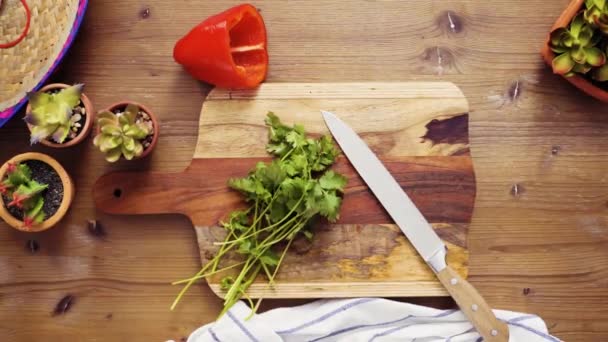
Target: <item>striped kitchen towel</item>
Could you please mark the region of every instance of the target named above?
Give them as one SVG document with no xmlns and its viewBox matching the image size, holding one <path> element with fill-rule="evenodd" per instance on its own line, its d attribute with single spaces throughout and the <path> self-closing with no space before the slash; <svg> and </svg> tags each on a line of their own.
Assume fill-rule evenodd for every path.
<svg viewBox="0 0 608 342">
<path fill-rule="evenodd" d="M 239 302 L 226 314 L 216 322 L 208 324 L 194 331 L 187 342 L 228 342 L 321 341 L 376 342 L 387 341 L 446 342 L 477 342 L 483 340 L 459 310 L 441 310 L 377 298 L 359 298 L 342 300 L 321 300 L 297 307 L 276 309 L 255 315 L 246 321 L 251 309 L 243 303 Z M 510 334 L 510 341 L 525 342 L 558 342 L 562 340 L 548 334 L 544 321 L 535 315 L 499 310 L 494 310 L 497 317 L 508 323 Z"/>
</svg>

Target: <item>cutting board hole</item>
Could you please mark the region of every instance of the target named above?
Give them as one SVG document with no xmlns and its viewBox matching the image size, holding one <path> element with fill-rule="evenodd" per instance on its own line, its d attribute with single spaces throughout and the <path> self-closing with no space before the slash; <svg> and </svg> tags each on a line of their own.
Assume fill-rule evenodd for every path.
<svg viewBox="0 0 608 342">
<path fill-rule="evenodd" d="M 114 188 L 113 194 L 115 198 L 120 198 L 122 194 L 122 190 L 120 188 L 116 188 L 115 190 Z"/>
</svg>

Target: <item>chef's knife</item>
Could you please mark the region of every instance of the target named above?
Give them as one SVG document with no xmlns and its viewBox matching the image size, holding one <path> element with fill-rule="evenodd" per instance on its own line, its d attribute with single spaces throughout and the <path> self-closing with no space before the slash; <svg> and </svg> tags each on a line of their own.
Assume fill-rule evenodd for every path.
<svg viewBox="0 0 608 342">
<path fill-rule="evenodd" d="M 460 277 L 446 262 L 447 248 L 415 205 L 393 177 L 358 134 L 331 112 L 322 111 L 324 119 L 333 136 L 346 156 L 362 178 L 395 222 L 407 237 L 411 243 L 434 272 L 466 316 L 471 322 L 485 341 L 508 341 L 509 337 L 508 327 L 504 322 L 498 321 L 487 303 L 472 285 Z"/>
</svg>

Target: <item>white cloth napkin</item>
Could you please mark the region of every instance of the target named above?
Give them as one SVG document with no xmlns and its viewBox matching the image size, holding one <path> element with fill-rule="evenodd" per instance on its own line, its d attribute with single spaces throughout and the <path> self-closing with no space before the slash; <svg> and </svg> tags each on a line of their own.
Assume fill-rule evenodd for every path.
<svg viewBox="0 0 608 342">
<path fill-rule="evenodd" d="M 297 307 L 276 309 L 245 319 L 250 313 L 250 308 L 240 301 L 226 314 L 216 322 L 208 324 L 194 331 L 187 342 L 231 342 L 318 341 L 379 342 L 384 341 L 449 342 L 477 342 L 483 340 L 460 310 L 441 310 L 378 298 L 358 298 L 342 300 L 320 300 Z M 508 323 L 510 335 L 509 342 L 558 342 L 562 340 L 549 335 L 544 320 L 535 315 L 499 310 L 493 310 L 497 318 Z"/>
</svg>

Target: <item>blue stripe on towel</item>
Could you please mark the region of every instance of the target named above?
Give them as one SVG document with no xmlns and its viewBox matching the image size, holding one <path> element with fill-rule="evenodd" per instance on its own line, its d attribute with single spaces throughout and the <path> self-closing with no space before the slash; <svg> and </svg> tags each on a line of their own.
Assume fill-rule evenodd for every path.
<svg viewBox="0 0 608 342">
<path fill-rule="evenodd" d="M 215 342 L 221 342 L 211 327 L 210 329 L 209 327 L 208 331 Z"/>
<path fill-rule="evenodd" d="M 523 324 L 518 323 L 514 322 L 510 322 L 507 324 L 519 327 L 535 334 L 541 337 L 542 337 L 548 341 L 557 342 L 562 342 L 561 340 L 537 330 Z"/>
<path fill-rule="evenodd" d="M 310 341 L 311 342 L 319 341 L 323 339 L 327 338 L 357 329 L 371 327 L 376 327 L 395 323 L 407 320 L 408 319 L 413 317 L 415 316 L 410 315 L 406 315 L 408 316 L 396 320 L 378 323 L 370 324 L 366 324 L 356 325 L 338 330 L 324 336 L 315 339 Z"/>
<path fill-rule="evenodd" d="M 456 337 L 461 336 L 468 333 L 475 332 L 476 330 L 474 327 L 463 332 L 450 336 L 446 341 L 447 342 L 451 342 L 452 339 Z"/>
<path fill-rule="evenodd" d="M 290 334 L 295 332 L 322 322 L 335 315 L 345 311 L 349 309 L 358 305 L 366 303 L 378 299 L 376 298 L 363 298 L 348 303 L 338 308 L 315 319 L 300 325 L 296 327 L 280 331 L 276 331 L 276 333 L 281 335 L 286 334 Z"/>
<path fill-rule="evenodd" d="M 538 317 L 539 316 L 533 315 L 524 315 L 519 317 L 518 317 L 508 320 L 507 323 L 513 323 L 522 321 Z"/>
<path fill-rule="evenodd" d="M 452 309 L 451 310 L 447 310 L 437 315 L 431 317 L 433 318 L 439 318 L 448 316 L 459 311 L 460 310 Z M 427 317 L 425 316 L 419 316 L 422 317 Z"/>
<path fill-rule="evenodd" d="M 391 328 L 380 333 L 376 334 L 373 336 L 371 338 L 368 342 L 373 342 L 376 338 L 385 336 L 406 328 L 412 325 L 412 323 L 409 324 L 407 324 Z M 436 318 L 445 317 L 450 315 L 459 311 L 460 310 L 446 310 L 434 316 L 410 316 L 411 319 L 411 317 L 422 318 Z"/>
<path fill-rule="evenodd" d="M 229 318 L 233 321 L 246 336 L 250 338 L 251 341 L 255 342 L 259 342 L 247 328 L 229 311 L 228 310 L 227 314 Z"/>
</svg>

